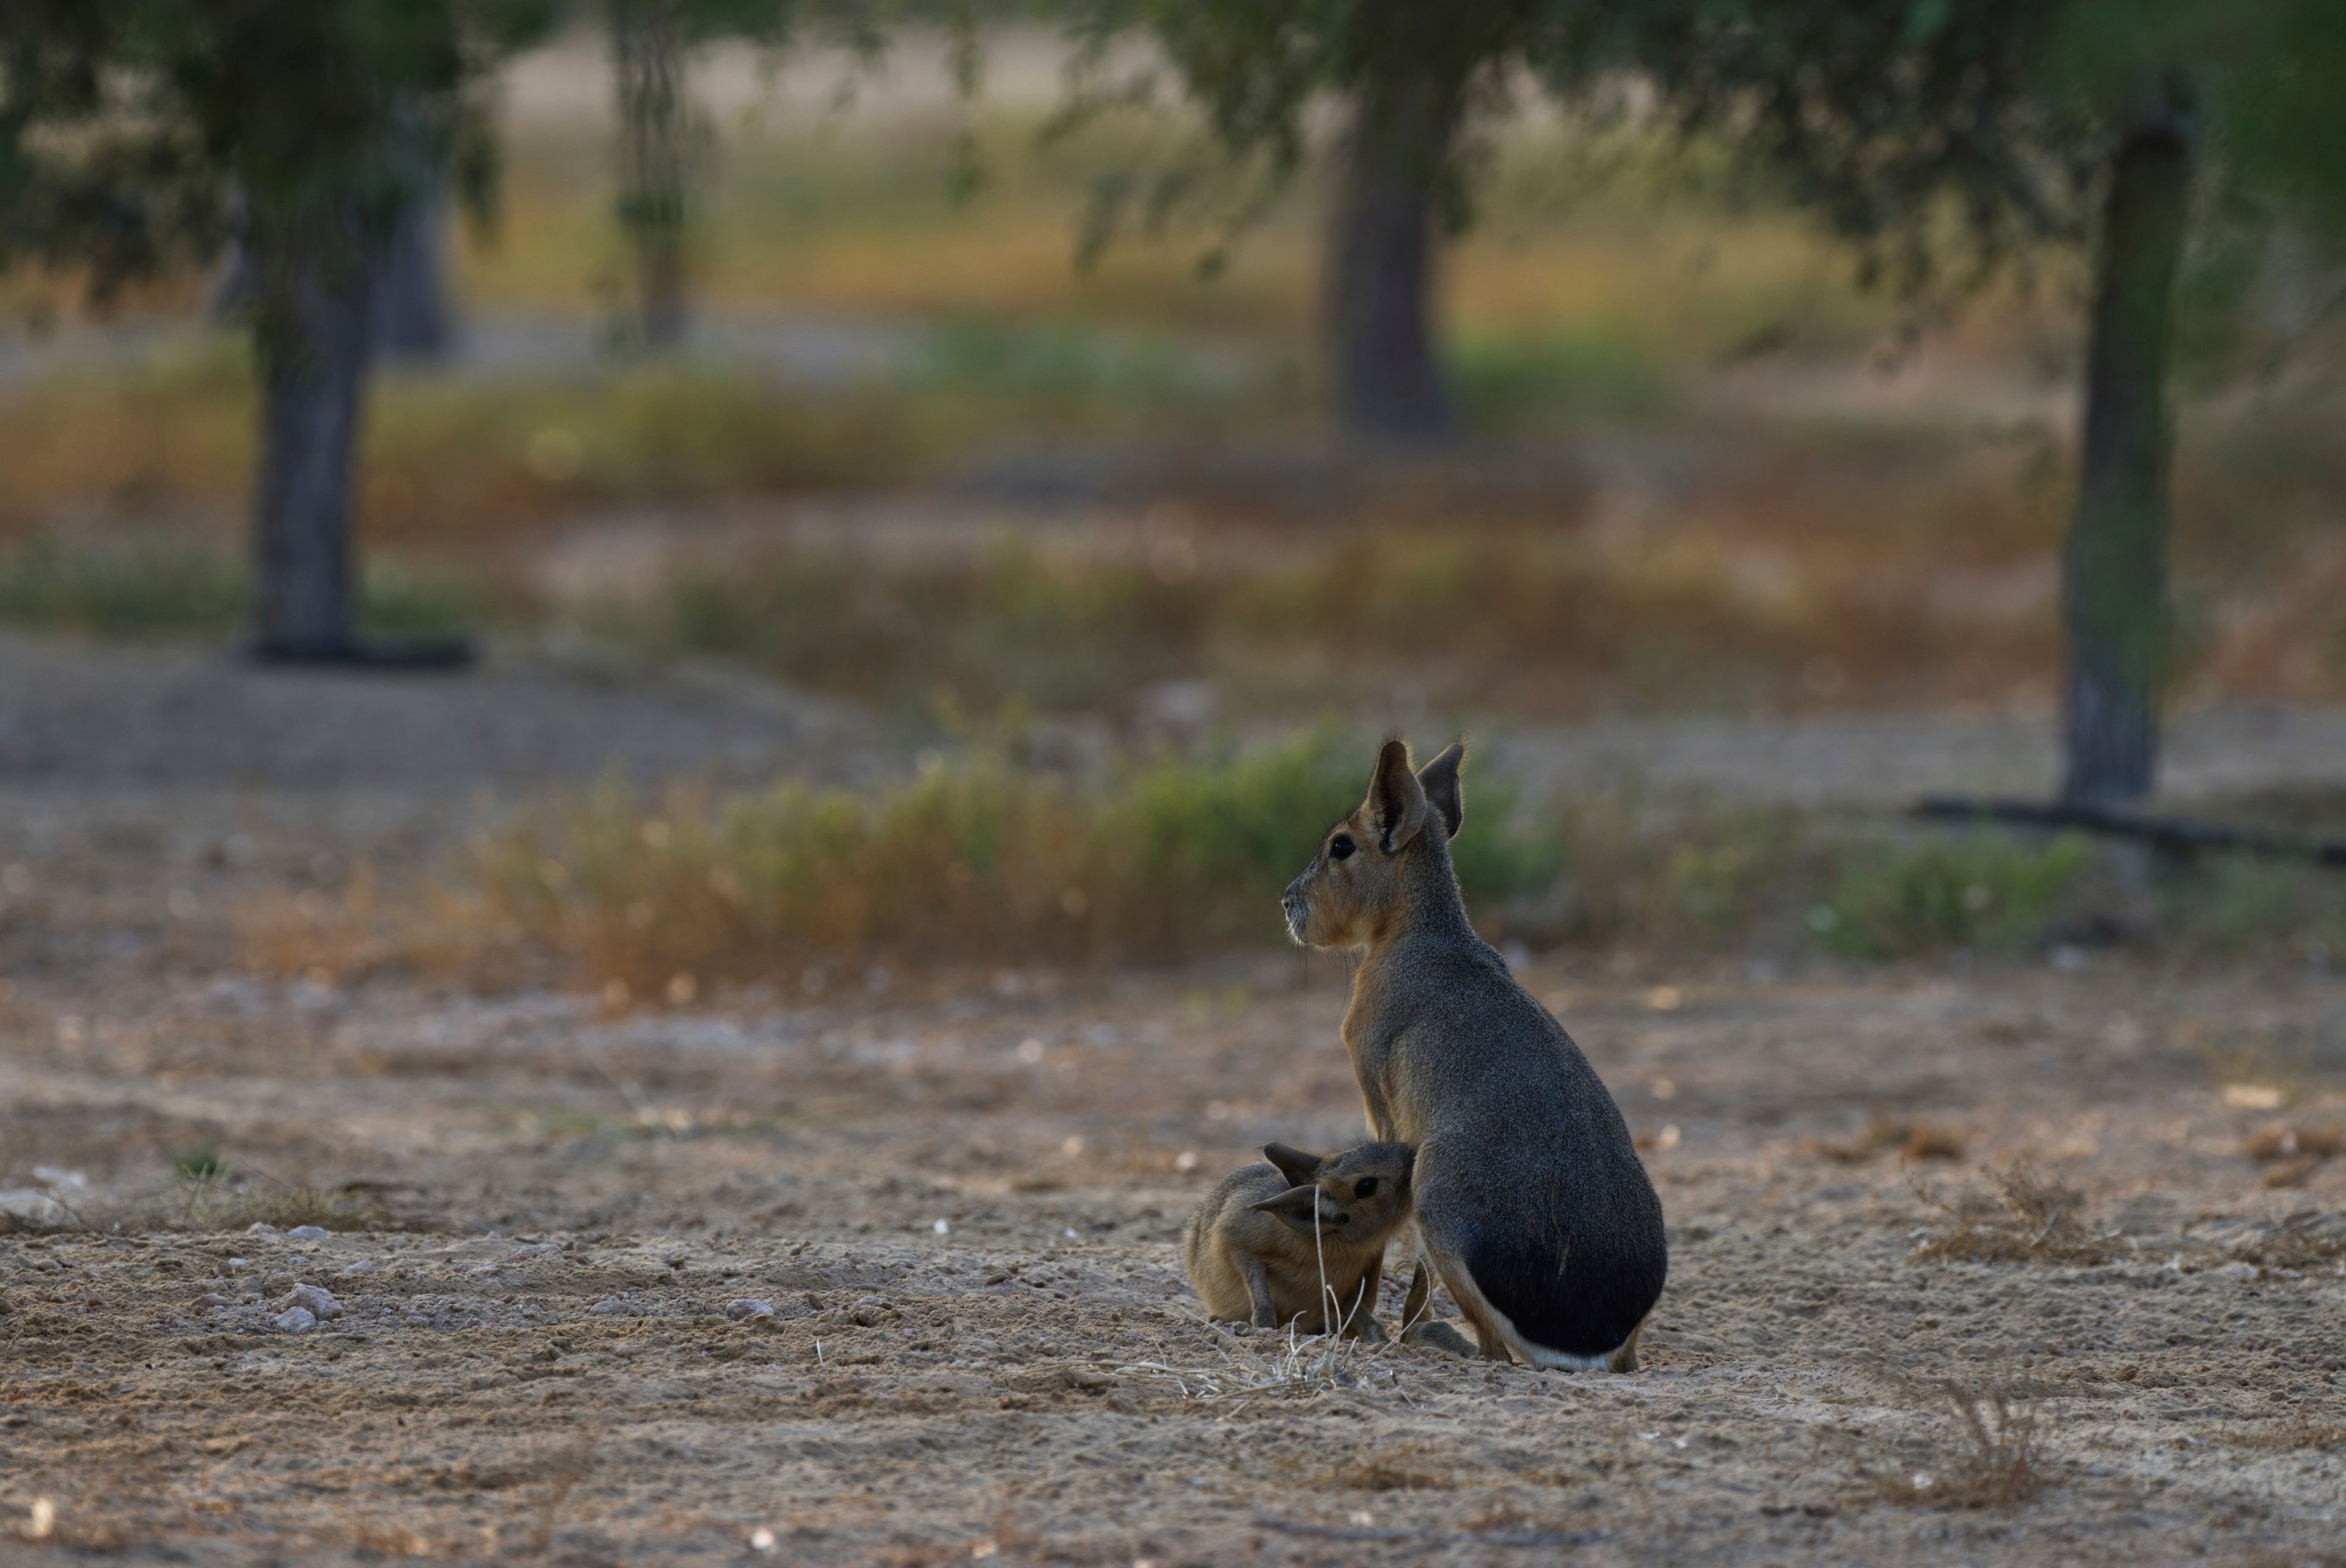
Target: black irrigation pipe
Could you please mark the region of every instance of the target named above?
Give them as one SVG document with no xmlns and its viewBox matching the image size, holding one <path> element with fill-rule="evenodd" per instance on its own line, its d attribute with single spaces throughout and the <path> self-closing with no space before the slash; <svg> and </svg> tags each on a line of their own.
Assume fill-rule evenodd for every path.
<svg viewBox="0 0 2346 1568">
<path fill-rule="evenodd" d="M 2346 841 L 2319 839 L 2304 835 L 2174 818 L 2147 816 L 2090 806 L 1955 795 L 1924 795 L 1911 808 L 1911 814 L 1920 819 L 1946 821 L 1984 822 L 2078 830 L 2145 840 L 2162 851 L 2185 856 L 2208 851 L 2244 853 L 2263 858 L 2302 861 L 2331 868 L 2346 869 Z"/>
</svg>

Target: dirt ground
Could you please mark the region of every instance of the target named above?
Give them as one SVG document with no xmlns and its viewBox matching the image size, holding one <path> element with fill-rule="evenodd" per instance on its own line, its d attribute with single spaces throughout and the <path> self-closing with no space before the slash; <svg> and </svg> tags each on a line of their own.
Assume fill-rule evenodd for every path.
<svg viewBox="0 0 2346 1568">
<path fill-rule="evenodd" d="M 231 914 L 260 891 L 336 881 L 355 856 L 412 862 L 464 825 L 483 791 L 597 772 L 615 751 L 670 772 L 803 766 L 842 779 L 902 764 L 903 738 L 769 694 L 676 692 L 495 670 L 439 704 L 400 684 L 289 685 L 199 658 L 9 644 L 0 790 L 0 1203 L 89 1228 L 0 1236 L 0 1560 L 78 1553 L 192 1563 L 540 1554 L 556 1561 L 1232 1563 L 2346 1561 L 2346 1159 L 2251 1160 L 2259 1127 L 2336 1121 L 2346 1080 L 2346 978 L 2275 964 L 2181 972 L 2114 956 L 1990 968 L 1660 972 L 1566 954 L 1526 972 L 1590 1054 L 1640 1136 L 1670 1219 L 1671 1278 L 1635 1376 L 1535 1372 L 1398 1348 L 1341 1354 L 1202 1321 L 1175 1263 L 1179 1223 L 1216 1176 L 1268 1138 L 1334 1146 L 1357 1137 L 1360 1110 L 1337 1037 L 1341 966 L 1270 954 L 1169 973 L 807 974 L 793 990 L 607 1018 L 590 997 L 266 983 L 237 970 Z M 2105 1261 L 1917 1259 L 1962 1196 L 2019 1156 L 2076 1191 L 2046 1222 Z M 1993 1502 L 1948 1385 L 2014 1412 L 2002 1472 L 2024 1460 L 2034 1495 Z M 171 1164 L 200 1151 L 250 1176 L 231 1193 L 191 1186 Z M 340 1311 L 307 1329 L 277 1325 L 299 1285 L 328 1290 Z M 1869 1125 L 1918 1126 L 1915 1161 Z"/>
</svg>

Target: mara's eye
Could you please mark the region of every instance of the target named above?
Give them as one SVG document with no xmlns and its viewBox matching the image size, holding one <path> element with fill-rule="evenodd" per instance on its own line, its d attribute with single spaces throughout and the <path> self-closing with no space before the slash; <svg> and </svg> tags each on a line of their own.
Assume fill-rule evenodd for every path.
<svg viewBox="0 0 2346 1568">
<path fill-rule="evenodd" d="M 1372 1176 L 1362 1177 L 1354 1184 L 1353 1194 L 1355 1197 L 1363 1199 L 1372 1196 L 1378 1189 L 1379 1178 Z"/>
<path fill-rule="evenodd" d="M 1329 857 L 1332 860 L 1341 861 L 1349 858 L 1353 854 L 1356 847 L 1352 839 L 1348 834 L 1338 834 L 1330 842 L 1328 849 Z"/>
</svg>

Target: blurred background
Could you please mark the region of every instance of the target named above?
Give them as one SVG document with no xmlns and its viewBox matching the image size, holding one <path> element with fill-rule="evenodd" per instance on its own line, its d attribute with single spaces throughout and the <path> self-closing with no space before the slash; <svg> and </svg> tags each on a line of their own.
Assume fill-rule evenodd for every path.
<svg viewBox="0 0 2346 1568">
<path fill-rule="evenodd" d="M 2303 832 L 2338 825 L 2346 606 L 2334 111 L 2309 83 L 2338 47 L 2303 5 L 1063 5 L 894 7 L 715 0 L 307 7 L 118 3 L 18 8 L 0 131 L 0 763 L 18 781 L 313 798 L 321 789 L 384 812 L 279 918 L 239 893 L 245 956 L 292 972 L 482 960 L 549 964 L 636 999 L 817 962 L 1129 961 L 1278 940 L 1269 896 L 1357 785 L 1366 739 L 1471 734 L 1489 825 L 1466 868 L 1478 915 L 1529 945 L 1845 957 L 2171 940 L 2327 959 L 2338 891 L 2296 853 L 2140 868 L 2099 840 L 1915 826 L 1899 811 L 1921 790 L 2019 798 L 2055 824 L 2165 793 L 2204 816 Z M 454 899 L 474 931 L 434 960 L 391 928 Z"/>
</svg>

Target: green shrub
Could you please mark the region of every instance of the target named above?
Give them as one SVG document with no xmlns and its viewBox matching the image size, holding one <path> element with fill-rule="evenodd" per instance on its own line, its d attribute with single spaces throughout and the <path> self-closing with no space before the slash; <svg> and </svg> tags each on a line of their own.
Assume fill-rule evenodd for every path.
<svg viewBox="0 0 2346 1568">
<path fill-rule="evenodd" d="M 2088 843 L 2081 835 L 2065 834 L 2040 847 L 1998 833 L 1982 831 L 1961 837 L 1939 835 L 1880 849 L 1846 869 L 1829 900 L 1811 908 L 1807 923 L 1828 950 L 1850 957 L 1900 958 L 1958 947 L 2012 952 L 2043 942 L 2057 905 L 2091 859 Z"/>
<path fill-rule="evenodd" d="M 997 758 L 930 769 L 904 782 L 855 792 L 798 786 L 720 799 L 682 792 L 648 803 L 616 782 L 537 810 L 476 845 L 474 865 L 497 916 L 528 937 L 576 958 L 592 975 L 657 987 L 679 977 L 788 975 L 807 964 L 894 956 L 923 962 L 1160 962 L 1285 940 L 1278 894 L 1311 857 L 1324 829 L 1359 800 L 1367 775 L 1359 750 L 1320 735 L 1219 764 L 1153 759 L 1084 782 L 1037 773 Z M 1458 840 L 1460 874 L 1478 913 L 1502 914 L 1505 900 L 1545 883 L 1558 859 L 1552 837 L 1514 826 L 1506 800 L 1485 796 L 1474 829 Z"/>
</svg>

